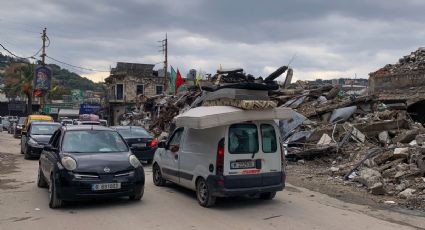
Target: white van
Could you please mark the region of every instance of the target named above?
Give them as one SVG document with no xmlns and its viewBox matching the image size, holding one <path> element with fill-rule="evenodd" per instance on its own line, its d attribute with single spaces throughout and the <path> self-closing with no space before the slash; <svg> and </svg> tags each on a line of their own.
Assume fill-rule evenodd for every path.
<svg viewBox="0 0 425 230">
<path fill-rule="evenodd" d="M 288 109 L 282 110 L 284 114 L 269 113 L 268 115 L 260 111 L 246 111 L 231 107 L 223 106 L 214 106 L 210 107 L 199 107 L 188 111 L 189 115 L 183 114 L 177 117 L 177 128 L 166 142 L 160 142 L 159 147 L 154 156 L 153 169 L 153 180 L 155 185 L 164 186 L 167 180 L 196 191 L 198 201 L 201 206 L 208 207 L 214 205 L 216 197 L 247 195 L 258 195 L 264 199 L 273 199 L 277 191 L 283 190 L 285 183 L 285 173 L 280 138 L 279 130 L 273 119 L 288 118 Z M 258 119 L 265 116 L 265 120 Z M 235 120 L 243 120 L 236 123 Z"/>
</svg>

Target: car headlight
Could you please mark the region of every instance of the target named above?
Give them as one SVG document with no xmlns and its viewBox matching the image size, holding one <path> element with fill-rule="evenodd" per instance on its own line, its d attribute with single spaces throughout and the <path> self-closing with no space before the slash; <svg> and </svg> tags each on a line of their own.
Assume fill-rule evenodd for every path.
<svg viewBox="0 0 425 230">
<path fill-rule="evenodd" d="M 70 171 L 75 170 L 77 167 L 77 163 L 73 158 L 68 156 L 65 156 L 61 158 L 61 162 L 65 169 L 69 170 Z"/>
<path fill-rule="evenodd" d="M 38 144 L 34 139 L 30 138 L 29 137 L 28 144 L 34 147 L 39 147 L 39 148 L 44 146 Z"/>
<path fill-rule="evenodd" d="M 135 155 L 130 155 L 129 158 L 129 163 L 135 168 L 137 168 L 142 165 L 141 164 L 140 162 Z"/>
</svg>

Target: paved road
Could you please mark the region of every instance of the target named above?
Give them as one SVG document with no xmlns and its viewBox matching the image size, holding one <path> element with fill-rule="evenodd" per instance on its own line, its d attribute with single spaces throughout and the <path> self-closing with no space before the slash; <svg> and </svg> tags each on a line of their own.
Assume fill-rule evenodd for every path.
<svg viewBox="0 0 425 230">
<path fill-rule="evenodd" d="M 410 229 L 425 228 L 425 218 L 421 217 L 382 210 L 374 210 L 368 207 L 345 203 L 322 194 L 289 185 L 285 191 L 278 194 L 275 200 L 269 201 L 263 201 L 252 199 L 223 199 L 219 201 L 216 207 L 208 209 L 200 207 L 197 203 L 194 192 L 171 185 L 167 187 L 155 187 L 152 182 L 151 166 L 146 166 L 147 179 L 145 194 L 141 202 L 131 202 L 125 199 L 116 199 L 112 200 L 69 204 L 62 209 L 56 210 L 49 209 L 47 190 L 38 188 L 35 184 L 38 164 L 37 160 L 25 161 L 19 151 L 19 141 L 4 132 L 0 136 L 0 158 L 2 162 L 0 170 L 0 229 L 41 229 L 45 230 L 56 229 L 172 229 L 221 229 L 324 229 L 328 230 L 339 229 L 371 229 L 375 230 L 382 229 Z M 14 158 L 17 168 L 10 167 L 9 161 Z"/>
</svg>

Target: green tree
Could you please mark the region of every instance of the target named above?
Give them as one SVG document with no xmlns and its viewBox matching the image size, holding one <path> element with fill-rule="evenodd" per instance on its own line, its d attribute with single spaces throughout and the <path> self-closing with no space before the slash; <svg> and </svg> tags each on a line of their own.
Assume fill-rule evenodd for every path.
<svg viewBox="0 0 425 230">
<path fill-rule="evenodd" d="M 34 65 L 23 63 L 18 64 L 12 64 L 6 69 L 4 79 L 5 88 L 4 90 L 8 98 L 12 98 L 17 96 L 23 94 L 27 97 L 27 110 L 28 114 L 32 114 L 32 95 L 33 89 L 32 85 L 34 72 Z"/>
</svg>

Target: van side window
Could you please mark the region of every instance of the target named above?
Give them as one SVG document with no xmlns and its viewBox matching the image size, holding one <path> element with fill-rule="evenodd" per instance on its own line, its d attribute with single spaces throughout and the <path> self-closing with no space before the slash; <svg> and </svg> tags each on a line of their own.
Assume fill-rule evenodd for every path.
<svg viewBox="0 0 425 230">
<path fill-rule="evenodd" d="M 277 148 L 277 143 L 275 130 L 273 126 L 269 124 L 263 124 L 259 127 L 261 128 L 262 146 L 262 151 L 265 153 L 272 153 L 276 152 Z"/>
<path fill-rule="evenodd" d="M 179 145 L 180 143 L 180 142 L 183 132 L 183 130 L 185 129 L 181 128 L 177 130 L 176 130 L 172 137 L 171 138 L 168 144 L 168 146 Z"/>
<path fill-rule="evenodd" d="M 228 147 L 229 153 L 233 154 L 237 154 L 256 153 L 259 149 L 257 125 L 253 124 L 234 124 L 229 127 L 229 134 Z"/>
</svg>

